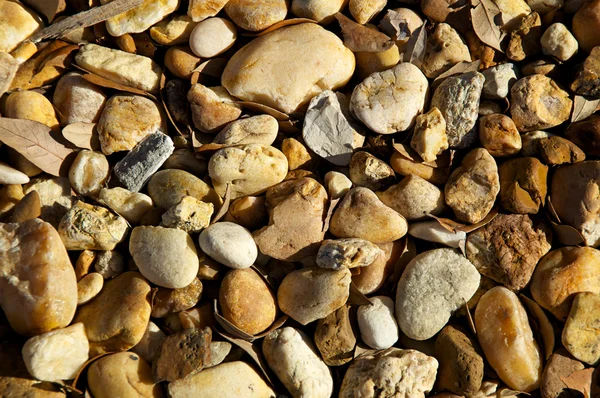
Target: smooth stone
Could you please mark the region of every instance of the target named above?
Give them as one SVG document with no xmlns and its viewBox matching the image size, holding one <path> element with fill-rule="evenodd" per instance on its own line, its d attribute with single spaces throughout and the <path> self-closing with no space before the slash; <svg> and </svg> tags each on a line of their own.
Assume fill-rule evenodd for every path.
<svg viewBox="0 0 600 398">
<path fill-rule="evenodd" d="M 537 214 L 541 206 L 544 205 L 547 194 L 547 186 L 548 166 L 542 164 L 537 158 L 529 157 L 508 160 L 500 165 L 499 169 L 500 191 L 500 202 L 503 208 L 512 213 L 523 214 Z"/>
<path fill-rule="evenodd" d="M 38 380 L 49 381 L 56 381 L 73 379 L 79 370 L 88 359 L 89 344 L 87 339 L 84 325 L 80 322 L 67 327 L 42 334 L 31 338 L 26 341 L 22 349 L 23 360 L 30 374 Z"/>
<path fill-rule="evenodd" d="M 170 46 L 187 43 L 196 24 L 189 15 L 176 15 L 171 18 L 165 19 L 150 28 L 149 33 L 152 39 L 161 45 Z"/>
<path fill-rule="evenodd" d="M 575 372 L 584 370 L 585 366 L 583 363 L 572 358 L 570 354 L 564 348 L 560 348 L 551 355 L 547 362 L 542 376 L 542 380 L 540 386 L 540 393 L 543 398 L 575 398 L 579 393 L 572 390 L 560 379 L 563 377 L 567 378 Z"/>
<path fill-rule="evenodd" d="M 232 222 L 219 222 L 211 225 L 202 231 L 199 238 L 199 243 L 202 251 L 220 263 L 234 269 L 243 269 L 248 268 L 253 265 L 256 260 L 258 253 L 256 244 L 250 232 L 244 228 Z M 230 249 L 235 248 L 235 250 Z"/>
<path fill-rule="evenodd" d="M 428 82 L 425 76 L 416 66 L 410 63 L 401 63 L 393 68 L 367 77 L 363 82 L 356 86 L 352 94 L 350 105 L 351 112 L 370 129 L 379 134 L 391 134 L 408 129 L 413 126 L 417 115 L 423 111 L 428 93 Z"/>
<path fill-rule="evenodd" d="M 479 119 L 479 139 L 482 146 L 494 157 L 505 157 L 515 155 L 521 150 L 522 146 L 521 136 L 515 124 L 511 118 L 502 114 L 495 113 L 484 116 Z"/>
<path fill-rule="evenodd" d="M 369 298 L 373 304 L 360 305 L 357 311 L 357 319 L 362 341 L 370 347 L 376 350 L 383 350 L 391 347 L 398 341 L 398 325 L 394 316 L 394 303 L 392 299 L 386 296 L 377 296 Z"/>
<path fill-rule="evenodd" d="M 538 156 L 540 148 L 540 143 L 545 139 L 554 136 L 554 134 L 544 131 L 536 130 L 534 131 L 525 133 L 521 135 L 522 144 L 521 155 L 526 156 Z"/>
<path fill-rule="evenodd" d="M 172 169 L 159 171 L 152 176 L 147 186 L 148 194 L 156 206 L 164 209 L 168 209 L 176 205 L 186 196 L 190 196 L 204 202 L 210 202 L 217 208 L 221 206 L 222 201 L 215 191 L 206 183 L 192 174 L 182 170 Z"/>
<path fill-rule="evenodd" d="M 9 53 L 19 46 L 18 45 L 44 26 L 43 22 L 34 12 L 27 8 L 19 2 L 4 0 L 0 2 L 0 24 L 2 27 L 2 31 L 0 35 L 0 52 Z"/>
<path fill-rule="evenodd" d="M 310 167 L 310 162 L 312 161 L 312 157 L 305 145 L 301 142 L 294 138 L 285 138 L 281 144 L 281 151 L 285 156 L 288 162 L 288 169 L 291 171 L 299 169 L 305 169 Z"/>
<path fill-rule="evenodd" d="M 400 240 L 394 242 L 381 244 L 376 245 L 384 252 L 376 258 L 374 262 L 360 269 L 360 274 L 352 275 L 352 281 L 358 290 L 365 295 L 371 294 L 382 288 L 386 281 L 394 271 L 395 264 L 401 255 L 403 248 L 402 241 Z"/>
<path fill-rule="evenodd" d="M 149 0 L 144 0 L 141 4 L 130 10 L 107 19 L 106 22 L 106 28 L 109 34 L 116 37 L 131 33 L 140 33 L 145 31 L 158 22 L 173 12 L 179 7 L 179 0 L 163 0 L 159 1 Z M 101 0 L 101 4 L 107 4 L 112 0 Z"/>
<path fill-rule="evenodd" d="M 568 60 L 578 51 L 578 43 L 573 35 L 564 24 L 557 22 L 548 27 L 542 36 L 541 40 L 542 50 L 544 54 L 553 56 L 563 62 Z"/>
<path fill-rule="evenodd" d="M 249 117 L 236 120 L 230 123 L 218 133 L 213 140 L 213 143 L 231 146 L 236 145 L 253 144 L 272 145 L 275 141 L 279 128 L 277 120 L 272 116 L 264 114 Z"/>
<path fill-rule="evenodd" d="M 90 356 L 93 357 L 100 354 L 111 352 L 126 351 L 135 346 L 141 339 L 149 322 L 151 310 L 150 297 L 151 288 L 147 281 L 137 272 L 126 272 L 106 282 L 101 292 L 87 304 L 80 307 L 75 318 L 74 322 L 83 322 L 90 345 Z"/>
<path fill-rule="evenodd" d="M 147 57 L 130 53 L 93 44 L 87 44 L 81 47 L 75 58 L 76 63 L 83 68 L 105 78 L 127 86 L 147 91 L 154 94 L 158 93 L 161 70 L 160 66 L 151 59 Z"/>
<path fill-rule="evenodd" d="M 152 200 L 148 195 L 141 193 L 128 191 L 127 189 L 119 187 L 113 188 L 101 188 L 99 195 L 99 200 L 114 211 L 119 214 L 132 224 L 137 224 L 144 214 L 145 214 L 153 208 L 153 204 Z"/>
<path fill-rule="evenodd" d="M 53 96 L 52 103 L 65 118 L 64 124 L 81 123 L 93 123 L 97 122 L 106 101 L 106 96 L 104 92 L 100 87 L 93 84 L 84 79 L 81 74 L 74 72 L 70 72 L 63 76 L 56 85 Z"/>
<path fill-rule="evenodd" d="M 289 273 L 282 281 L 277 292 L 277 302 L 282 312 L 303 325 L 324 318 L 345 304 L 348 298 L 351 279 L 350 271 L 346 269 L 337 271 L 324 269 L 316 267 L 308 267 Z"/>
<path fill-rule="evenodd" d="M 356 62 L 356 68 L 355 72 L 357 77 L 362 80 L 363 80 L 373 73 L 380 72 L 391 68 L 397 65 L 401 61 L 400 52 L 398 47 L 395 43 L 387 50 L 379 52 L 355 52 Z"/>
<path fill-rule="evenodd" d="M 126 268 L 125 260 L 123 256 L 120 252 L 116 251 L 100 251 L 102 252 L 97 252 L 94 263 L 94 271 L 102 275 L 103 279 L 111 279 L 125 272 Z"/>
<path fill-rule="evenodd" d="M 600 360 L 600 294 L 589 292 L 581 292 L 576 295 L 574 299 L 562 333 L 562 342 L 564 346 L 574 357 L 583 362 L 593 366 L 597 365 Z"/>
<path fill-rule="evenodd" d="M 266 206 L 265 207 L 266 198 L 262 196 L 245 196 L 245 197 L 237 199 L 231 203 L 228 212 L 223 220 L 225 221 L 234 222 L 249 230 L 255 230 L 261 228 L 267 223 L 268 218 Z"/>
<path fill-rule="evenodd" d="M 83 150 L 78 153 L 69 170 L 69 180 L 73 189 L 82 196 L 89 196 L 96 197 L 104 185 L 108 178 L 110 173 L 110 168 L 109 163 L 105 156 L 101 153 L 88 150 Z"/>
<path fill-rule="evenodd" d="M 152 363 L 159 351 L 166 336 L 166 335 L 154 322 L 150 321 L 140 342 L 133 347 L 130 351 L 135 353 L 141 357 L 145 362 Z"/>
<path fill-rule="evenodd" d="M 329 196 L 333 199 L 342 198 L 352 187 L 352 181 L 345 175 L 339 172 L 333 171 L 328 171 L 324 177 L 324 181 L 325 187 Z"/>
<path fill-rule="evenodd" d="M 399 239 L 406 234 L 408 227 L 407 220 L 394 210 L 382 203 L 374 192 L 366 188 L 358 187 L 350 190 L 336 208 L 331 219 L 330 232 L 335 236 L 341 238 L 360 238 L 365 239 L 373 243 L 382 243 L 391 242 Z"/>
<path fill-rule="evenodd" d="M 153 318 L 163 318 L 173 313 L 178 313 L 189 309 L 197 305 L 202 295 L 203 289 L 203 285 L 199 278 L 195 278 L 190 284 L 183 288 L 174 289 L 162 288 L 157 288 L 156 292 L 153 297 L 153 302 L 151 316 Z"/>
<path fill-rule="evenodd" d="M 508 96 L 512 87 L 517 80 L 518 68 L 512 63 L 506 63 L 491 67 L 481 72 L 485 78 L 482 93 L 482 97 L 486 99 L 502 99 Z"/>
<path fill-rule="evenodd" d="M 445 326 L 453 313 L 461 307 L 474 295 L 479 286 L 480 276 L 474 265 L 455 251 L 451 249 L 444 248 L 427 251 L 418 255 L 408 263 L 399 281 L 396 296 L 396 318 L 401 329 L 405 335 L 414 340 L 425 340 L 431 338 Z"/>
<path fill-rule="evenodd" d="M 349 305 L 344 305 L 324 318 L 318 321 L 315 329 L 314 340 L 324 362 L 329 366 L 340 366 L 351 361 L 354 355 L 354 351 L 356 344 L 356 337 L 351 322 L 349 309 Z"/>
<path fill-rule="evenodd" d="M 40 334 L 69 325 L 75 313 L 77 298 L 76 277 L 67 252 L 56 230 L 49 224 L 38 219 L 33 219 L 19 224 L 0 224 L 0 292 L 0 304 L 8 322 L 14 331 L 25 336 L 31 336 Z"/>
<path fill-rule="evenodd" d="M 471 55 L 465 41 L 453 27 L 445 23 L 438 23 L 432 34 L 428 35 L 426 48 L 423 59 L 421 68 L 424 74 L 429 78 L 433 79 L 449 69 L 456 64 L 460 62 L 471 62 Z"/>
<path fill-rule="evenodd" d="M 14 207 L 12 214 L 9 221 L 13 223 L 19 223 L 40 217 L 41 210 L 39 194 L 35 191 L 33 191 L 23 197 Z"/>
<path fill-rule="evenodd" d="M 201 132 L 213 134 L 225 127 L 229 123 L 239 118 L 242 112 L 241 106 L 235 103 L 237 100 L 228 93 L 226 89 L 220 86 L 214 87 L 207 87 L 196 82 L 190 89 L 187 95 L 188 102 L 190 103 L 193 123 Z"/>
<path fill-rule="evenodd" d="M 233 46 L 237 38 L 237 32 L 234 24 L 228 20 L 221 18 L 208 18 L 196 25 L 193 30 L 189 39 L 190 48 L 198 57 L 205 58 L 210 58 L 218 56 Z"/>
<path fill-rule="evenodd" d="M 580 46 L 585 51 L 593 51 L 593 48 L 600 45 L 600 38 L 595 33 L 600 27 L 600 0 L 593 0 L 582 4 L 582 5 L 573 17 L 572 26 L 572 31 Z"/>
<path fill-rule="evenodd" d="M 413 150 L 415 150 L 424 161 L 433 163 L 442 152 L 449 148 L 448 137 L 446 133 L 446 123 L 444 117 L 437 107 L 432 107 L 428 112 L 417 116 L 413 135 L 410 144 Z"/>
<path fill-rule="evenodd" d="M 262 351 L 269 366 L 282 382 L 293 397 L 302 397 L 327 398 L 332 396 L 333 390 L 333 379 L 330 371 L 317 353 L 315 348 L 309 337 L 299 330 L 292 327 L 284 327 L 268 334 L 262 342 Z"/>
<path fill-rule="evenodd" d="M 349 11 L 352 16 L 358 23 L 363 25 L 367 23 L 381 11 L 384 9 L 387 3 L 387 0 L 350 0 L 348 6 Z"/>
<path fill-rule="evenodd" d="M 64 177 L 55 177 L 51 178 L 41 177 L 32 179 L 28 184 L 23 186 L 23 194 L 28 194 L 33 191 L 37 192 L 40 199 L 41 213 L 40 218 L 49 223 L 56 228 L 59 224 L 62 218 L 73 205 L 76 201 L 75 197 L 71 195 L 71 187 L 68 178 Z"/>
<path fill-rule="evenodd" d="M 178 169 L 186 171 L 196 175 L 205 175 L 208 167 L 208 160 L 199 158 L 196 157 L 195 152 L 189 149 L 185 149 L 176 149 L 162 165 L 162 169 Z"/>
<path fill-rule="evenodd" d="M 365 187 L 373 191 L 385 188 L 395 181 L 395 172 L 388 164 L 376 157 L 365 151 L 358 151 L 353 154 L 349 166 L 349 176 L 354 186 L 361 187 Z"/>
<path fill-rule="evenodd" d="M 409 227 L 408 234 L 416 238 L 436 243 L 440 243 L 453 248 L 458 248 L 466 241 L 467 235 L 464 231 L 460 231 L 453 233 L 444 228 L 436 219 L 431 221 L 426 221 L 414 223 L 411 223 Z"/>
<path fill-rule="evenodd" d="M 353 74 L 355 65 L 354 55 L 345 47 L 340 39 L 313 22 L 285 27 L 256 38 L 237 52 L 229 61 L 222 75 L 222 84 L 232 95 L 245 101 L 255 101 L 287 113 L 298 111 L 316 95 L 326 90 L 334 90 L 346 84 Z M 288 79 L 290 75 L 296 76 L 293 80 Z M 303 50 L 310 47 L 309 53 Z"/>
<path fill-rule="evenodd" d="M 187 11 L 187 15 L 191 18 L 193 22 L 198 22 L 202 21 L 207 18 L 212 17 L 218 14 L 223 8 L 229 0 L 214 0 L 210 1 L 202 0 L 189 0 L 189 3 Z"/>
<path fill-rule="evenodd" d="M 212 333 L 210 328 L 201 329 L 197 328 L 193 328 L 171 334 L 166 337 L 153 363 L 152 368 L 155 382 L 162 382 L 164 381 L 171 382 L 182 379 L 191 374 L 202 371 L 205 365 L 210 359 L 210 344 L 212 337 Z"/>
<path fill-rule="evenodd" d="M 104 283 L 104 279 L 101 273 L 93 272 L 86 275 L 78 281 L 77 286 L 77 306 L 82 305 L 87 303 L 99 294 L 103 287 Z"/>
<path fill-rule="evenodd" d="M 503 382 L 507 384 L 509 388 L 520 391 L 531 392 L 539 387 L 543 368 L 540 349 L 533 335 L 525 309 L 519 300 L 516 294 L 504 287 L 498 286 L 485 293 L 479 301 L 476 308 L 474 318 L 478 339 L 487 360 Z"/>
<path fill-rule="evenodd" d="M 55 131 L 59 129 L 59 122 L 51 102 L 43 95 L 35 91 L 14 91 L 6 99 L 4 106 L 4 116 L 11 118 L 31 120 L 41 123 L 49 127 Z"/>
<path fill-rule="evenodd" d="M 208 368 L 216 366 L 222 363 L 226 358 L 232 351 L 233 346 L 230 342 L 215 341 L 210 342 L 210 349 L 211 355 L 210 361 L 204 365 L 204 368 Z"/>
<path fill-rule="evenodd" d="M 161 218 L 161 225 L 170 228 L 178 228 L 190 234 L 199 232 L 209 226 L 212 215 L 214 211 L 214 207 L 212 203 L 206 203 L 189 196 L 185 196 L 179 203 L 166 211 Z"/>
<path fill-rule="evenodd" d="M 182 79 L 189 80 L 194 70 L 201 63 L 201 59 L 195 55 L 187 45 L 171 46 L 165 53 L 164 62 L 165 67 L 177 78 Z M 185 120 L 180 120 L 178 112 L 170 112 L 175 113 L 174 118 L 176 122 L 188 122 Z M 189 85 L 187 84 L 181 89 L 187 92 L 189 89 Z M 167 96 L 167 106 L 171 105 L 173 101 L 169 101 Z"/>
<path fill-rule="evenodd" d="M 439 188 L 427 181 L 415 175 L 410 175 L 403 178 L 401 182 L 381 192 L 377 192 L 377 195 L 383 203 L 399 213 L 409 221 L 420 220 L 431 214 L 437 216 L 445 209 L 444 195 Z"/>
<path fill-rule="evenodd" d="M 316 258 L 316 264 L 323 268 L 337 270 L 347 268 L 365 267 L 371 264 L 383 251 L 376 245 L 364 239 L 350 238 L 345 239 L 329 240 L 323 240 Z"/>
<path fill-rule="evenodd" d="M 12 185 L 4 185 L 0 190 L 0 217 L 9 216 L 12 211 L 17 204 L 21 201 L 24 196 L 22 186 L 18 184 L 14 184 Z M 68 185 L 68 179 L 67 182 Z"/>
<path fill-rule="evenodd" d="M 291 7 L 291 12 L 296 16 L 300 18 L 305 18 L 312 19 L 319 23 L 324 25 L 329 23 L 334 20 L 334 16 L 337 12 L 341 12 L 344 7 L 346 6 L 347 2 L 346 0 L 292 0 Z"/>
<path fill-rule="evenodd" d="M 583 150 L 569 140 L 558 136 L 553 136 L 545 139 L 541 139 L 539 143 L 539 150 L 538 154 L 541 160 L 545 163 L 552 166 L 553 165 L 572 164 L 581 162 L 585 160 L 586 156 Z"/>
<path fill-rule="evenodd" d="M 229 0 L 225 5 L 224 10 L 227 15 L 236 25 L 245 30 L 252 32 L 263 30 L 285 19 L 288 11 L 288 1 L 284 0 Z"/>
<path fill-rule="evenodd" d="M 4 163 L 0 163 L 0 184 L 11 185 L 18 184 L 20 185 L 29 183 L 30 180 L 28 176 L 16 169 L 15 169 Z"/>
</svg>

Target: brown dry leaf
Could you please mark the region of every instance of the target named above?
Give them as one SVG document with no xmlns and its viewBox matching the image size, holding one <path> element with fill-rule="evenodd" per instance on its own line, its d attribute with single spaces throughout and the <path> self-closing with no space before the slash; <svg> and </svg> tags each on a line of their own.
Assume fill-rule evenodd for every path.
<svg viewBox="0 0 600 398">
<path fill-rule="evenodd" d="M 428 214 L 427 216 L 436 220 L 443 227 L 450 232 L 455 233 L 459 231 L 467 225 L 465 225 L 447 218 L 438 217 L 431 214 Z"/>
<path fill-rule="evenodd" d="M 585 119 L 592 115 L 597 109 L 600 104 L 600 99 L 587 99 L 585 96 L 575 95 L 573 103 L 573 110 L 571 118 L 571 124 Z"/>
<path fill-rule="evenodd" d="M 72 53 L 79 50 L 79 45 L 68 45 L 57 50 L 53 52 L 47 57 L 43 61 L 35 70 L 35 74 L 37 74 L 45 68 L 47 67 L 62 68 L 69 68 L 71 64 L 74 55 Z"/>
<path fill-rule="evenodd" d="M 235 337 L 241 339 L 248 341 L 252 341 L 255 339 L 253 335 L 248 334 L 233 324 L 221 315 L 219 314 L 217 300 L 214 300 L 214 317 L 217 322 L 226 332 Z"/>
<path fill-rule="evenodd" d="M 435 78 L 432 84 L 432 88 L 437 86 L 445 79 L 451 76 L 464 73 L 478 71 L 481 63 L 480 59 L 472 62 L 467 62 L 463 61 L 456 64 L 452 67 L 446 71 Z"/>
<path fill-rule="evenodd" d="M 493 207 L 487 215 L 483 220 L 475 224 L 467 225 L 459 230 L 468 233 L 472 232 L 486 225 L 490 222 L 498 215 L 499 211 L 498 212 L 498 207 Z"/>
<path fill-rule="evenodd" d="M 514 390 L 507 388 L 502 388 L 495 393 L 496 397 L 510 397 L 517 396 L 521 395 L 521 394 L 530 396 L 531 394 L 526 392 L 515 390 Z"/>
<path fill-rule="evenodd" d="M 410 37 L 411 33 L 408 23 L 406 19 L 401 17 L 399 12 L 398 12 L 390 8 L 382 19 L 379 25 L 380 29 L 394 40 L 405 40 Z"/>
<path fill-rule="evenodd" d="M 25 4 L 33 9 L 40 14 L 44 15 L 48 22 L 52 22 L 56 15 L 62 12 L 66 9 L 66 0 L 22 0 Z"/>
<path fill-rule="evenodd" d="M 73 123 L 66 126 L 62 129 L 62 134 L 65 139 L 74 145 L 79 148 L 93 150 L 95 151 L 100 149 L 100 144 L 98 134 L 96 128 L 96 123 Z"/>
<path fill-rule="evenodd" d="M 572 373 L 568 377 L 560 376 L 561 381 L 569 388 L 581 392 L 584 396 L 584 398 L 590 398 L 591 394 L 592 382 L 592 377 L 595 370 L 594 368 L 589 368 L 577 371 Z"/>
<path fill-rule="evenodd" d="M 323 223 L 323 227 L 322 232 L 327 232 L 329 229 L 330 221 L 336 206 L 337 206 L 341 199 L 341 198 L 330 199 L 330 204 L 325 218 Z"/>
<path fill-rule="evenodd" d="M 470 10 L 473 29 L 478 38 L 484 43 L 498 51 L 503 52 L 502 46 L 502 42 L 506 36 L 506 32 L 502 31 L 501 27 L 502 23 L 501 18 L 501 12 L 497 5 L 491 0 L 472 0 L 472 4 L 473 8 Z"/>
<path fill-rule="evenodd" d="M 300 121 L 294 120 L 288 120 L 286 121 L 278 121 L 279 126 L 279 130 L 283 133 L 288 136 L 292 136 L 296 135 L 300 133 L 302 128 L 302 124 Z"/>
<path fill-rule="evenodd" d="M 221 218 L 225 216 L 229 208 L 231 200 L 231 184 L 227 182 L 226 191 L 223 199 L 223 203 L 211 222 L 211 224 L 218 222 Z"/>
<path fill-rule="evenodd" d="M 434 219 L 438 221 L 442 227 L 453 233 L 460 232 L 464 232 L 469 233 L 474 231 L 478 229 L 492 221 L 498 214 L 498 208 L 494 207 L 483 220 L 477 223 L 468 225 L 460 223 L 450 219 L 446 218 L 439 217 L 429 214 L 427 216 Z"/>
<path fill-rule="evenodd" d="M 111 89 L 127 92 L 134 94 L 146 96 L 156 102 L 157 102 L 157 98 L 153 95 L 143 90 L 138 89 L 114 82 L 110 80 L 87 71 L 85 72 L 89 72 L 82 77 L 89 82 L 99 86 Z"/>
<path fill-rule="evenodd" d="M 49 174 L 56 176 L 65 175 L 68 165 L 66 161 L 69 156 L 75 153 L 73 149 L 68 148 L 62 143 L 52 136 L 52 130 L 44 124 L 29 120 L 6 118 L 0 118 L 0 141 L 18 152 L 38 167 Z"/>
<path fill-rule="evenodd" d="M 268 335 L 270 333 L 278 329 L 284 325 L 290 317 L 286 315 L 284 315 L 276 319 L 276 320 L 267 330 L 259 334 L 255 335 L 255 339 L 259 339 L 264 337 Z"/>
<path fill-rule="evenodd" d="M 565 245 L 572 246 L 578 245 L 584 242 L 585 239 L 578 230 L 571 226 L 566 224 L 559 224 L 551 220 L 550 221 L 557 240 L 561 243 Z"/>
<path fill-rule="evenodd" d="M 104 353 L 87 360 L 80 368 L 77 372 L 75 377 L 71 385 L 72 388 L 77 388 L 78 384 L 80 387 L 84 387 L 83 383 L 82 382 L 80 386 L 80 381 L 83 374 L 84 374 L 84 370 L 85 370 L 94 362 L 99 359 L 103 357 L 112 354 L 110 353 Z"/>
<path fill-rule="evenodd" d="M 541 307 L 533 300 L 520 293 L 520 298 L 525 305 L 531 317 L 533 317 L 538 330 L 545 354 L 545 359 L 548 360 L 554 351 L 555 337 L 554 329 L 548 317 Z"/>
<path fill-rule="evenodd" d="M 547 196 L 546 203 L 548 212 L 551 219 L 551 221 L 553 221 L 557 223 L 561 223 L 560 217 L 558 216 L 551 200 L 551 196 Z"/>
<path fill-rule="evenodd" d="M 298 24 L 307 23 L 318 23 L 312 19 L 304 18 L 292 18 L 290 19 L 286 19 L 274 24 L 260 32 L 256 33 L 247 33 L 243 34 L 244 36 L 255 37 L 261 36 L 276 30 L 283 27 L 290 26 Z"/>
<path fill-rule="evenodd" d="M 395 151 L 407 159 L 417 163 L 423 164 L 435 168 L 445 168 L 449 167 L 450 159 L 450 151 L 444 151 L 435 161 L 431 162 L 424 162 L 422 159 L 408 144 L 402 143 L 393 142 L 392 145 Z"/>
<path fill-rule="evenodd" d="M 416 29 L 409 39 L 407 43 L 405 52 L 402 55 L 402 62 L 407 62 L 411 63 L 420 68 L 422 64 L 424 57 L 427 45 L 427 32 L 426 28 L 427 20 L 420 27 Z"/>
<path fill-rule="evenodd" d="M 33 56 L 20 65 L 10 86 L 10 90 L 22 89 L 27 90 L 33 89 L 48 85 L 59 79 L 62 74 L 67 72 L 67 68 L 72 65 L 73 51 L 71 51 L 67 54 L 63 54 L 62 49 L 66 47 L 72 47 L 72 45 L 60 40 L 55 40 L 47 44 L 42 48 Z M 56 61 L 48 62 L 56 57 Z M 41 67 L 44 63 L 46 67 Z"/>
<path fill-rule="evenodd" d="M 286 121 L 290 119 L 290 116 L 278 110 L 265 105 L 254 102 L 248 101 L 235 101 L 234 103 L 239 105 L 254 112 L 261 114 L 267 114 L 273 117 L 279 121 Z"/>
<path fill-rule="evenodd" d="M 344 45 L 353 52 L 382 52 L 391 48 L 394 44 L 394 40 L 382 33 L 374 29 L 369 28 L 357 23 L 340 13 L 336 13 L 335 16 L 341 27 L 343 37 Z"/>
<path fill-rule="evenodd" d="M 198 141 L 197 142 L 198 146 L 194 145 L 194 141 L 193 144 L 196 153 L 202 153 L 208 156 L 212 156 L 212 154 L 218 150 L 229 146 L 225 144 L 221 144 L 213 143 L 203 144 Z"/>
<path fill-rule="evenodd" d="M 220 78 L 226 65 L 228 61 L 226 58 L 213 58 L 201 63 L 201 64 L 192 71 L 192 73 L 197 72 L 208 76 Z"/>
<path fill-rule="evenodd" d="M 234 345 L 240 348 L 250 356 L 254 362 L 260 369 L 268 382 L 272 387 L 273 385 L 268 366 L 262 355 L 261 349 L 257 346 L 248 341 L 243 340 L 232 337 L 218 331 L 215 331 L 222 337 Z"/>
<path fill-rule="evenodd" d="M 360 343 L 355 346 L 355 348 L 353 358 L 355 359 L 361 356 L 368 355 L 372 355 L 382 350 L 376 350 L 372 349 L 369 347 Z"/>
<path fill-rule="evenodd" d="M 394 265 L 394 269 L 392 274 L 388 277 L 382 289 L 384 291 L 394 292 L 396 290 L 398 282 L 408 263 L 416 256 L 417 252 L 415 243 L 413 239 L 408 236 L 404 236 L 402 241 L 403 246 L 402 253 Z M 359 268 L 353 268 L 356 269 L 361 269 Z"/>
<path fill-rule="evenodd" d="M 164 73 L 164 71 L 162 71 L 159 83 L 159 94 L 162 106 L 171 124 L 176 130 L 180 136 L 184 136 L 184 135 L 175 122 L 171 115 L 166 103 L 164 99 L 163 91 L 166 83 L 166 77 Z"/>
<path fill-rule="evenodd" d="M 362 293 L 359 290 L 354 283 L 355 282 L 351 282 L 350 287 L 348 302 L 349 304 L 360 305 L 371 305 L 374 303 Z"/>
<path fill-rule="evenodd" d="M 10 54 L 4 52 L 0 52 L 0 96 L 9 90 L 13 80 L 15 78 L 19 65 L 18 61 L 13 58 Z"/>
</svg>

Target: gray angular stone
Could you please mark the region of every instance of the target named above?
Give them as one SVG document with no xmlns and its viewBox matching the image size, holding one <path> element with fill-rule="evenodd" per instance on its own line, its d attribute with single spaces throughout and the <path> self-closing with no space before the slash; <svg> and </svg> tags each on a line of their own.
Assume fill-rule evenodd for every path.
<svg viewBox="0 0 600 398">
<path fill-rule="evenodd" d="M 138 192 L 169 157 L 174 152 L 174 144 L 170 137 L 162 133 L 157 132 L 149 135 L 141 141 L 120 161 L 114 166 L 114 173 L 118 180 L 131 192 Z"/>
<path fill-rule="evenodd" d="M 446 132 L 450 148 L 466 148 L 472 145 L 476 141 L 477 137 L 475 128 L 478 115 L 479 104 L 485 78 L 480 72 L 469 72 L 460 75 L 447 78 L 438 86 L 434 93 L 431 103 L 431 107 L 437 107 L 441 112 L 446 122 Z"/>
<path fill-rule="evenodd" d="M 506 98 L 509 93 L 512 86 L 517 80 L 517 69 L 513 63 L 506 63 L 491 67 L 481 72 L 485 78 L 485 81 L 483 86 L 482 97 L 488 99 L 499 99 Z"/>
</svg>

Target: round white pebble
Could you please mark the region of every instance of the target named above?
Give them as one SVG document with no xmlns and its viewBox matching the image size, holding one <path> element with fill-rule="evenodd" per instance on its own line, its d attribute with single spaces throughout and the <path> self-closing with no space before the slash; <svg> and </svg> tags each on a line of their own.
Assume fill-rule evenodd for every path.
<svg viewBox="0 0 600 398">
<path fill-rule="evenodd" d="M 202 58 L 210 58 L 221 54 L 233 46 L 237 37 L 235 25 L 231 22 L 222 18 L 209 18 L 197 24 L 193 30 L 189 39 L 189 46 L 193 53 Z"/>
<path fill-rule="evenodd" d="M 578 42 L 565 25 L 557 22 L 548 27 L 541 38 L 542 49 L 544 54 L 553 56 L 562 61 L 567 61 L 578 51 Z"/>
<path fill-rule="evenodd" d="M 361 305 L 358 309 L 357 314 L 359 329 L 363 342 L 373 349 L 386 349 L 392 347 L 397 341 L 399 337 L 399 329 L 393 313 L 394 309 L 394 303 L 392 299 L 386 296 L 378 296 L 369 298 L 373 304 Z"/>
<path fill-rule="evenodd" d="M 199 243 L 203 252 L 220 263 L 234 269 L 243 269 L 248 268 L 253 265 L 257 258 L 258 252 L 257 247 L 251 233 L 240 225 L 230 222 L 218 222 L 203 230 L 199 238 Z"/>
</svg>

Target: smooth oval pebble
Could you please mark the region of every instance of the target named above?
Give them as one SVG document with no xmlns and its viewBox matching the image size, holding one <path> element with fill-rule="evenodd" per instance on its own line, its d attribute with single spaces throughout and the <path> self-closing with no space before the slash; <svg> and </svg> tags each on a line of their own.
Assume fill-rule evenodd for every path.
<svg viewBox="0 0 600 398">
<path fill-rule="evenodd" d="M 11 167 L 4 163 L 0 163 L 0 184 L 12 185 L 13 184 L 25 184 L 29 182 L 29 177 L 25 174 Z"/>
<path fill-rule="evenodd" d="M 102 275 L 96 272 L 93 272 L 88 274 L 78 281 L 77 288 L 77 296 L 78 294 L 77 303 L 78 305 L 82 305 L 87 303 L 100 293 L 104 284 L 104 279 Z"/>
<path fill-rule="evenodd" d="M 226 51 L 233 46 L 237 37 L 236 29 L 234 24 L 228 20 L 216 17 L 214 18 L 209 18 L 197 24 L 193 30 L 190 37 L 189 42 L 190 49 L 199 57 L 204 58 L 211 58 L 217 56 Z"/>
<path fill-rule="evenodd" d="M 363 342 L 373 349 L 380 350 L 392 347 L 398 341 L 398 325 L 394 316 L 394 303 L 391 298 L 384 296 L 378 296 L 369 298 L 373 304 L 360 305 L 357 311 L 358 324 Z"/>
<path fill-rule="evenodd" d="M 253 265 L 258 255 L 258 250 L 253 238 L 249 231 L 237 224 L 230 222 L 220 222 L 211 225 L 202 231 L 199 238 L 199 243 L 203 252 L 220 263 L 234 269 L 241 269 L 248 268 Z"/>
</svg>

